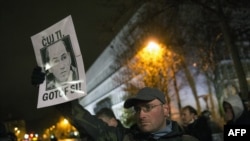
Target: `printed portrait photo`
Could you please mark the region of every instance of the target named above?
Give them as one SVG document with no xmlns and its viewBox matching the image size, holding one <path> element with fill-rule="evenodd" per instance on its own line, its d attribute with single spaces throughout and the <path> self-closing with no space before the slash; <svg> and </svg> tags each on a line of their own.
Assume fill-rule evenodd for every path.
<svg viewBox="0 0 250 141">
<path fill-rule="evenodd" d="M 75 81 L 79 79 L 79 77 L 77 69 L 77 65 L 70 38 L 70 36 L 65 36 L 65 37 L 59 40 L 48 46 L 41 49 L 42 58 L 45 69 L 46 77 L 46 90 L 49 90 L 69 84 L 69 82 Z"/>
</svg>

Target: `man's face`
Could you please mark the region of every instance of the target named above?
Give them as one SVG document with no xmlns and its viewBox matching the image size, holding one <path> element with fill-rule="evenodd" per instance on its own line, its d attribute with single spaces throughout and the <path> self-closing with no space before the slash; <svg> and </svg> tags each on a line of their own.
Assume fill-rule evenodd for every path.
<svg viewBox="0 0 250 141">
<path fill-rule="evenodd" d="M 54 76 L 57 82 L 63 82 L 67 81 L 69 76 L 70 72 L 71 59 L 69 54 L 66 50 L 65 46 L 62 41 L 60 41 L 56 43 L 49 47 L 48 48 L 48 54 L 50 59 L 49 64 L 51 65 L 50 72 L 53 73 Z"/>
<path fill-rule="evenodd" d="M 183 126 L 190 124 L 193 120 L 194 122 L 195 116 L 195 114 L 191 113 L 190 113 L 189 109 L 183 109 L 181 113 L 181 115 L 182 123 L 185 125 Z"/>
<path fill-rule="evenodd" d="M 149 102 L 139 102 L 134 106 L 135 110 L 136 114 L 135 112 L 136 121 L 138 126 L 142 132 L 150 132 L 150 133 L 158 131 L 166 127 L 166 121 L 169 111 L 167 104 L 163 104 L 157 99 L 156 99 Z"/>
</svg>

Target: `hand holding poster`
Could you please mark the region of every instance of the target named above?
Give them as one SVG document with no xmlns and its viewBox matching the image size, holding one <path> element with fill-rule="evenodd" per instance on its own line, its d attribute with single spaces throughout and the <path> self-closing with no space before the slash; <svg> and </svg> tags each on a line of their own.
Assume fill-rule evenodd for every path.
<svg viewBox="0 0 250 141">
<path fill-rule="evenodd" d="M 32 42 L 36 58 L 37 63 L 43 70 L 45 74 L 45 81 L 40 85 L 39 90 L 38 103 L 37 108 L 39 108 L 58 104 L 73 100 L 82 97 L 86 95 L 86 83 L 85 72 L 82 57 L 71 16 L 69 16 L 41 32 L 31 37 Z"/>
</svg>

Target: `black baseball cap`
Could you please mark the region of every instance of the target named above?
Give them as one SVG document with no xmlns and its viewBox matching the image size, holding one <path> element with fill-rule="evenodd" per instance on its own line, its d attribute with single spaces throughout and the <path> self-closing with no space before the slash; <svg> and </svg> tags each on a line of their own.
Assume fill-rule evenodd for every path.
<svg viewBox="0 0 250 141">
<path fill-rule="evenodd" d="M 164 93 L 157 89 L 155 88 L 145 87 L 141 89 L 140 89 L 136 95 L 136 96 L 130 98 L 126 100 L 124 104 L 124 108 L 129 108 L 135 105 L 137 101 L 150 101 L 156 99 L 160 100 L 162 103 L 166 103 L 165 97 Z"/>
</svg>

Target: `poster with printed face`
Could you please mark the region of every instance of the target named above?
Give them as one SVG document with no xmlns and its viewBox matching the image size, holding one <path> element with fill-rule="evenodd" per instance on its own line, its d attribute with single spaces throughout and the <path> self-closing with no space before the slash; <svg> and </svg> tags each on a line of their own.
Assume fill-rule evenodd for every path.
<svg viewBox="0 0 250 141">
<path fill-rule="evenodd" d="M 86 96 L 86 82 L 85 71 L 81 53 L 71 15 L 70 15 L 65 18 L 57 23 L 42 31 L 35 35 L 31 36 L 31 39 L 33 46 L 38 66 L 40 66 L 45 74 L 45 80 L 39 87 L 38 101 L 37 108 L 47 107 L 50 106 L 66 102 Z"/>
</svg>

